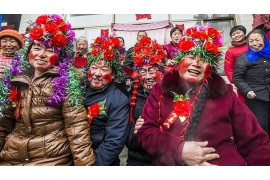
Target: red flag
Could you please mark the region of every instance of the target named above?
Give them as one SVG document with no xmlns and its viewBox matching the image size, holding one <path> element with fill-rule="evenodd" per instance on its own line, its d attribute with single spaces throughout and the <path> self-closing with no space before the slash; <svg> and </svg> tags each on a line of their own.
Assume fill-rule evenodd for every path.
<svg viewBox="0 0 270 180">
<path fill-rule="evenodd" d="M 79 67 L 86 67 L 87 65 L 87 58 L 82 57 L 78 56 L 79 57 L 75 57 L 74 62 L 74 66 Z"/>
<path fill-rule="evenodd" d="M 176 24 L 176 27 L 178 27 L 182 29 L 182 30 L 186 29 L 184 27 L 184 24 Z"/>
<path fill-rule="evenodd" d="M 151 16 L 151 14 L 134 14 L 136 15 L 136 19 L 137 21 L 141 19 L 152 19 Z"/>
<path fill-rule="evenodd" d="M 109 35 L 109 29 L 101 29 L 101 36 L 104 37 L 108 37 Z"/>
</svg>

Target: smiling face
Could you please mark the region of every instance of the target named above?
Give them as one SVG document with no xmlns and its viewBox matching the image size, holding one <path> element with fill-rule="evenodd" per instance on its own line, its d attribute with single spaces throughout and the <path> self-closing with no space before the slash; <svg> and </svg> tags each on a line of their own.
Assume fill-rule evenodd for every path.
<svg viewBox="0 0 270 180">
<path fill-rule="evenodd" d="M 146 90 L 151 91 L 154 85 L 155 84 L 160 82 L 162 77 L 162 74 L 157 67 L 154 67 L 150 65 L 144 65 L 139 69 L 138 73 L 140 74 L 139 79 L 140 77 L 140 82 Z"/>
<path fill-rule="evenodd" d="M 87 48 L 87 42 L 83 39 L 79 39 L 77 42 L 76 48 L 79 53 L 80 53 L 84 52 Z"/>
<path fill-rule="evenodd" d="M 55 65 L 56 65 L 59 55 L 55 51 L 54 53 L 53 49 L 42 45 L 38 43 L 34 43 L 29 53 L 29 63 L 34 67 L 36 72 L 42 73 L 50 69 Z"/>
<path fill-rule="evenodd" d="M 105 88 L 109 83 L 111 83 L 114 78 L 114 74 L 111 67 L 104 61 L 101 61 L 93 63 L 90 66 L 88 74 L 88 79 L 90 83 L 90 87 L 93 89 L 98 90 Z"/>
<path fill-rule="evenodd" d="M 196 83 L 202 82 L 205 78 L 209 77 L 210 73 L 210 64 L 207 62 L 197 59 L 194 55 L 190 54 L 189 54 L 184 57 L 181 62 L 178 70 L 180 77 L 181 77 L 187 81 L 189 82 Z"/>
<path fill-rule="evenodd" d="M 245 35 L 243 31 L 241 30 L 238 30 L 234 31 L 231 35 L 232 41 L 239 42 L 245 38 Z"/>
<path fill-rule="evenodd" d="M 1 46 L 0 46 L 3 51 L 7 52 L 12 53 L 18 50 L 20 47 L 18 42 L 15 38 L 7 36 L 8 37 L 5 37 L 1 38 L 0 42 Z"/>
<path fill-rule="evenodd" d="M 257 51 L 259 51 L 263 49 L 265 45 L 264 40 L 261 34 L 257 33 L 253 33 L 249 35 L 248 40 L 248 44 L 251 49 L 256 52 Z"/>
</svg>

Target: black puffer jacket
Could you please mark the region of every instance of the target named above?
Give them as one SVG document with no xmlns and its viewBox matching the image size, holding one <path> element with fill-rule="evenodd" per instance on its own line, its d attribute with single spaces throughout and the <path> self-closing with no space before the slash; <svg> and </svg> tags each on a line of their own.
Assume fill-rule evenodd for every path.
<svg viewBox="0 0 270 180">
<path fill-rule="evenodd" d="M 148 91 L 144 91 L 143 87 L 140 85 L 138 91 L 136 105 L 133 111 L 133 123 L 130 125 L 128 138 L 127 142 L 128 152 L 128 157 L 127 161 L 128 165 L 133 165 L 150 166 L 152 163 L 152 156 L 147 153 L 141 146 L 138 142 L 137 135 L 134 134 L 134 132 L 135 124 L 137 120 L 142 113 L 144 105 L 146 102 L 148 95 L 149 97 L 149 93 Z"/>
<path fill-rule="evenodd" d="M 233 81 L 244 97 L 247 97 L 247 93 L 250 91 L 254 91 L 256 95 L 255 99 L 261 100 L 264 101 L 269 101 L 270 81 L 270 59 L 267 59 L 262 56 L 259 56 L 259 60 L 255 62 L 249 63 L 246 58 L 246 53 L 242 53 L 244 54 L 239 55 L 236 60 L 235 62 L 233 74 Z"/>
</svg>

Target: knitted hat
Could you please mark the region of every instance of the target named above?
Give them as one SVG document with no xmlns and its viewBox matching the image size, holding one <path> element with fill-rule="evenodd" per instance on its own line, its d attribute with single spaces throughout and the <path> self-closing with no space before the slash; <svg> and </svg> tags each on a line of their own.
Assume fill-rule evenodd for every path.
<svg viewBox="0 0 270 180">
<path fill-rule="evenodd" d="M 208 25 L 205 26 L 203 25 L 199 26 L 195 26 L 187 29 L 183 32 L 183 37 L 182 35 L 181 39 L 178 44 L 179 53 L 175 60 L 179 62 L 188 54 L 190 53 L 204 61 L 209 62 L 211 67 L 216 66 L 217 61 L 219 61 L 222 57 L 222 44 L 223 46 L 222 37 L 222 32 L 218 31 L 217 29 L 213 28 Z"/>
<path fill-rule="evenodd" d="M 9 29 L 5 29 L 7 30 L 0 31 L 0 40 L 2 37 L 6 37 L 7 36 L 15 38 L 18 42 L 20 46 L 21 49 L 24 45 L 24 40 L 21 34 L 14 30 Z"/>
</svg>

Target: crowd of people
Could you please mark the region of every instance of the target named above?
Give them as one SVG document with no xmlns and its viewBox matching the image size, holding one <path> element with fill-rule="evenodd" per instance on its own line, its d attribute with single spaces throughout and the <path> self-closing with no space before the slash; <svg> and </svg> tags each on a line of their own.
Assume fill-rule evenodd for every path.
<svg viewBox="0 0 270 180">
<path fill-rule="evenodd" d="M 246 35 L 246 28 L 240 25 L 233 27 L 230 32 L 232 43 L 226 52 L 223 51 L 222 31 L 207 25 L 196 26 L 183 30 L 177 26 L 170 30 L 171 43 L 163 45 L 159 44 L 154 38 L 150 38 L 145 30 L 138 31 L 136 44 L 126 51 L 124 38 L 115 36 L 101 36 L 91 41 L 84 37 L 76 37 L 70 25 L 60 15 L 40 15 L 29 27 L 29 33 L 24 37 L 15 30 L 0 30 L 0 166 L 57 165 L 82 165 L 115 166 L 120 165 L 119 155 L 125 146 L 128 147 L 127 166 L 178 165 L 192 166 L 241 165 L 270 165 L 270 143 L 269 139 L 270 113 L 269 97 L 270 85 L 270 44 L 265 32 L 259 29 L 254 29 Z M 224 68 L 229 84 L 216 72 L 221 60 L 225 61 Z M 237 93 L 234 92 L 233 86 L 237 87 Z"/>
</svg>

